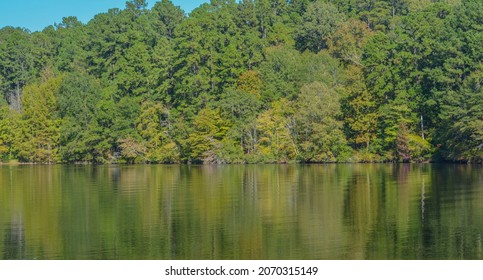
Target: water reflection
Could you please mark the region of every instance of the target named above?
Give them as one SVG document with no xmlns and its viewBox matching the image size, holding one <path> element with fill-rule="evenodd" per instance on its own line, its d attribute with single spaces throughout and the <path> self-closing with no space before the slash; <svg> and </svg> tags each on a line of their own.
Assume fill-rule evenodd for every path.
<svg viewBox="0 0 483 280">
<path fill-rule="evenodd" d="M 140 166 L 0 166 L 0 252 L 3 259 L 483 259 L 481 241 L 483 230 L 483 182 L 481 166 L 454 165 L 406 165 L 317 165 L 169 166 L 156 165 Z"/>
</svg>

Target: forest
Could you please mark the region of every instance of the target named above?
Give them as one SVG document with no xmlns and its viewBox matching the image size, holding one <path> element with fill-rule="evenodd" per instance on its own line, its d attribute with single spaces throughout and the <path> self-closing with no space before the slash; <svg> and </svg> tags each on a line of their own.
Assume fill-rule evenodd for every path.
<svg viewBox="0 0 483 280">
<path fill-rule="evenodd" d="M 158 1 L 151 8 L 145 0 L 129 0 L 124 9 L 113 9 L 97 15 L 86 24 L 69 16 L 37 33 L 18 27 L 3 27 L 0 32 L 0 160 L 5 163 L 201 163 L 205 164 L 250 163 L 403 162 L 457 162 L 480 163 L 483 159 L 483 1 L 475 0 L 213 0 L 187 14 L 168 0 Z"/>
</svg>

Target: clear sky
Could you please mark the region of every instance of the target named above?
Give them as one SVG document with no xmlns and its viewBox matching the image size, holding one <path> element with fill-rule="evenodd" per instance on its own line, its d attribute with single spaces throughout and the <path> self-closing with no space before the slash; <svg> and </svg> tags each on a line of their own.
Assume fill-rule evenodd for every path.
<svg viewBox="0 0 483 280">
<path fill-rule="evenodd" d="M 124 8 L 127 0 L 0 0 L 0 28 L 7 26 L 21 27 L 29 29 L 31 31 L 40 31 L 47 26 L 61 22 L 63 17 L 72 16 L 76 16 L 81 22 L 86 23 L 96 14 L 104 12 L 111 8 Z M 176 6 L 180 6 L 184 11 L 188 13 L 193 9 L 205 2 L 209 2 L 209 0 L 171 0 Z M 148 0 L 149 7 L 151 7 L 157 0 Z"/>
</svg>

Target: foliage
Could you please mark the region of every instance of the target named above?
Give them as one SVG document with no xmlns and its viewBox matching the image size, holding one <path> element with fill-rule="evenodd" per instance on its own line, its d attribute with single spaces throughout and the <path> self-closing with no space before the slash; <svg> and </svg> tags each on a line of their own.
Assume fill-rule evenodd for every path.
<svg viewBox="0 0 483 280">
<path fill-rule="evenodd" d="M 19 114 L 15 111 L 8 108 L 8 106 L 2 105 L 0 108 L 0 159 L 3 161 L 7 161 L 13 159 L 14 155 L 15 139 L 15 133 L 18 129 L 19 118 Z"/>
<path fill-rule="evenodd" d="M 344 120 L 349 141 L 357 148 L 361 148 L 365 146 L 366 150 L 377 148 L 378 147 L 372 147 L 372 145 L 377 136 L 377 120 L 379 115 L 377 106 L 373 96 L 368 92 L 362 76 L 362 70 L 357 66 L 351 66 L 347 68 L 346 75 L 346 87 L 345 85 L 346 94 L 342 101 L 341 100 L 344 116 Z"/>
<path fill-rule="evenodd" d="M 70 162 L 106 163 L 115 162 L 177 163 L 182 162 L 212 163 L 378 161 L 414 161 L 445 160 L 467 162 L 482 162 L 483 125 L 481 80 L 483 55 L 482 2 L 477 0 L 416 1 L 412 0 L 269 0 L 213 1 L 202 5 L 187 15 L 169 0 L 161 0 L 149 8 L 145 0 L 129 0 L 124 9 L 113 9 L 97 15 L 85 25 L 74 17 L 66 17 L 59 23 L 34 33 L 21 28 L 3 27 L 0 31 L 0 156 L 3 161 L 39 162 L 43 163 Z"/>
<path fill-rule="evenodd" d="M 60 129 L 61 134 L 60 141 L 60 152 L 63 162 L 102 162 L 107 158 L 109 137 L 108 133 L 109 129 L 104 129 L 100 119 L 101 115 L 99 106 L 101 98 L 101 88 L 98 81 L 94 78 L 86 74 L 80 73 L 67 75 L 62 82 L 57 97 L 57 110 L 59 117 L 63 120 Z"/>
<path fill-rule="evenodd" d="M 362 62 L 363 49 L 366 43 L 373 34 L 364 22 L 352 19 L 350 19 L 341 23 L 339 27 L 329 39 L 327 43 L 330 53 L 339 59 L 347 63 L 361 66 Z"/>
<path fill-rule="evenodd" d="M 419 162 L 423 161 L 428 160 L 431 152 L 431 147 L 428 141 L 417 135 L 412 134 L 411 135 L 405 123 L 400 123 L 398 131 L 396 136 L 396 140 L 397 157 L 399 161 L 406 162 L 414 161 Z"/>
<path fill-rule="evenodd" d="M 226 134 L 230 126 L 230 123 L 221 117 L 219 110 L 215 110 L 206 108 L 201 110 L 193 121 L 194 129 L 192 133 L 189 136 L 188 142 L 190 143 L 191 154 L 190 155 L 191 160 L 195 162 L 212 163 L 224 163 L 223 159 L 218 152 L 222 146 L 222 141 Z"/>
<path fill-rule="evenodd" d="M 55 117 L 56 108 L 56 95 L 59 89 L 61 81 L 61 77 L 56 77 L 48 70 L 46 70 L 41 82 L 26 86 L 22 98 L 23 109 L 18 131 L 20 133 L 16 142 L 19 159 L 26 161 L 46 163 L 54 163 L 59 160 L 58 149 L 60 134 L 60 120 Z"/>
<path fill-rule="evenodd" d="M 265 162 L 270 162 L 285 163 L 295 159 L 297 151 L 295 145 L 290 129 L 290 120 L 287 115 L 287 111 L 290 106 L 286 99 L 282 99 L 273 103 L 270 109 L 260 114 L 256 121 L 256 126 L 258 138 L 255 147 L 257 156 Z"/>
<path fill-rule="evenodd" d="M 450 91 L 443 99 L 443 107 L 441 115 L 442 121 L 441 125 L 442 129 L 439 136 L 445 144 L 441 151 L 445 157 L 460 161 L 468 160 L 478 162 L 483 160 L 483 90 L 481 86 L 483 72 L 479 71 L 469 77 L 465 82 L 462 90 L 458 93 Z"/>
<path fill-rule="evenodd" d="M 301 92 L 295 105 L 296 112 L 294 114 L 296 140 L 298 148 L 299 159 L 305 162 L 334 162 L 338 160 L 344 160 L 348 155 L 349 150 L 346 144 L 346 140 L 342 128 L 342 122 L 337 119 L 341 113 L 338 93 L 332 88 L 319 82 L 315 82 L 302 87 Z"/>
<path fill-rule="evenodd" d="M 168 109 L 158 102 L 148 102 L 143 103 L 141 109 L 141 113 L 137 121 L 137 131 L 144 141 L 145 145 L 137 150 L 144 151 L 144 156 L 146 161 L 152 163 L 174 163 L 180 161 L 178 148 L 172 138 L 171 132 L 172 126 L 172 122 L 169 116 L 170 113 Z"/>
<path fill-rule="evenodd" d="M 302 51 L 309 50 L 317 53 L 323 49 L 327 48 L 327 40 L 335 31 L 342 20 L 342 15 L 340 14 L 335 6 L 327 2 L 318 0 L 308 5 L 307 9 L 303 15 L 302 22 L 297 30 L 296 39 L 298 48 Z"/>
</svg>

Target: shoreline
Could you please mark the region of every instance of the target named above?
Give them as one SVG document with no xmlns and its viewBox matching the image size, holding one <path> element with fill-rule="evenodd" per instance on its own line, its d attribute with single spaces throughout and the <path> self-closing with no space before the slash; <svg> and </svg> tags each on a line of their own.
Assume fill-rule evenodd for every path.
<svg viewBox="0 0 483 280">
<path fill-rule="evenodd" d="M 41 166 L 65 165 L 88 166 L 105 166 L 122 165 L 126 166 L 153 165 L 174 165 L 197 166 L 233 166 L 256 165 L 326 165 L 339 165 L 355 164 L 359 165 L 378 164 L 445 164 L 468 165 L 483 165 L 483 162 L 464 162 L 460 161 L 456 162 L 452 161 L 435 161 L 413 162 L 384 162 L 379 162 L 314 162 L 310 163 L 298 162 L 287 162 L 279 163 L 275 162 L 271 163 L 226 163 L 214 164 L 192 163 L 125 163 L 121 162 L 115 163 L 90 163 L 92 162 L 82 163 L 75 162 L 71 163 L 45 163 L 23 162 L 0 162 L 0 166 L 32 166 L 36 165 Z"/>
</svg>

